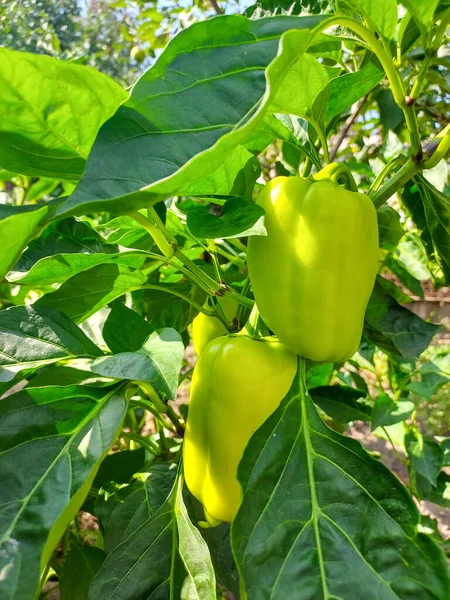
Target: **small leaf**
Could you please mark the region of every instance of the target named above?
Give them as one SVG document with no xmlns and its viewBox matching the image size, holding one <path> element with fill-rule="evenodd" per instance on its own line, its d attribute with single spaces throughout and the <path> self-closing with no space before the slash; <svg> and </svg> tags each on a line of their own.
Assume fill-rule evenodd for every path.
<svg viewBox="0 0 450 600">
<path fill-rule="evenodd" d="M 266 235 L 267 233 L 261 218 L 264 214 L 264 209 L 248 198 L 232 198 L 227 200 L 223 206 L 219 217 L 214 216 L 207 208 L 199 205 L 198 208 L 189 211 L 187 215 L 187 225 L 194 236 L 198 238 L 207 238 L 209 239 L 243 237 L 250 235 Z"/>
<path fill-rule="evenodd" d="M 105 558 L 105 552 L 99 548 L 81 544 L 73 537 L 70 549 L 65 559 L 59 577 L 60 600 L 82 600 L 86 598 L 92 581 L 96 573 L 99 569 Z"/>
<path fill-rule="evenodd" d="M 347 386 L 332 385 L 330 386 L 317 387 L 310 390 L 310 394 L 313 401 L 332 418 L 344 423 L 348 423 L 352 421 L 370 421 L 372 411 L 371 406 L 363 401 L 366 397 L 366 392 Z"/>
<path fill-rule="evenodd" d="M 104 339 L 112 353 L 116 354 L 122 352 L 134 352 L 140 349 L 146 339 L 152 331 L 151 325 L 140 315 L 126 306 L 121 301 L 114 301 L 111 306 L 111 310 L 105 322 L 102 333 Z"/>
<path fill-rule="evenodd" d="M 373 431 L 379 427 L 389 426 L 405 420 L 411 415 L 415 408 L 415 404 L 413 402 L 406 400 L 398 400 L 396 403 L 387 393 L 383 393 L 376 397 L 375 403 L 372 409 L 372 422 L 371 429 Z"/>
<path fill-rule="evenodd" d="M 326 111 L 326 120 L 329 121 L 334 117 L 342 113 L 349 108 L 378 84 L 384 78 L 384 71 L 376 63 L 369 61 L 363 68 L 353 73 L 345 74 L 330 81 L 329 86 L 330 93 Z"/>
<path fill-rule="evenodd" d="M 144 382 L 152 386 L 155 390 L 171 399 L 175 398 L 178 385 L 178 379 L 184 355 L 184 346 L 178 332 L 170 328 L 165 328 L 154 332 L 148 337 L 141 349 L 135 352 L 125 352 L 110 356 L 101 357 L 92 363 L 91 368 L 93 372 L 103 376 Z"/>
<path fill-rule="evenodd" d="M 376 284 L 365 313 L 365 332 L 370 341 L 385 351 L 401 356 L 407 359 L 418 357 L 426 348 L 439 327 L 431 323 L 426 322 L 407 309 L 399 305 L 391 295 L 377 283 Z"/>
<path fill-rule="evenodd" d="M 391 250 L 396 247 L 398 243 L 404 234 L 404 231 L 400 223 L 400 216 L 396 210 L 385 204 L 377 211 L 379 234 L 379 239 L 380 247 L 387 250 Z"/>
<path fill-rule="evenodd" d="M 170 463 L 166 462 L 151 465 L 143 468 L 134 475 L 134 481 L 130 484 L 120 488 L 112 494 L 104 493 L 98 497 L 95 503 L 95 514 L 101 523 L 105 541 L 105 549 L 108 555 L 127 538 L 139 530 L 161 507 L 168 497 L 175 481 L 176 469 L 171 468 Z"/>
<path fill-rule="evenodd" d="M 412 469 L 417 473 L 429 481 L 433 486 L 437 486 L 437 478 L 443 465 L 444 456 L 442 448 L 434 440 L 424 437 L 420 433 L 409 430 L 405 437 L 405 445 Z"/>
<path fill-rule="evenodd" d="M 62 358 L 89 357 L 99 356 L 102 352 L 89 339 L 67 316 L 52 309 L 34 305 L 13 307 L 0 311 L 0 381 L 8 381 L 14 377 L 16 373 L 24 369 L 38 367 L 56 362 Z"/>
</svg>

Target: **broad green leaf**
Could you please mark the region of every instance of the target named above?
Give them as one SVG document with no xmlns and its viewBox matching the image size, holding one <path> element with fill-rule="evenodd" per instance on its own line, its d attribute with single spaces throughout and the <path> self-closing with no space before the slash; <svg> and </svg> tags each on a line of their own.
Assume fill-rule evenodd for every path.
<svg viewBox="0 0 450 600">
<path fill-rule="evenodd" d="M 120 352 L 134 352 L 140 349 L 146 339 L 152 331 L 151 325 L 140 315 L 134 311 L 128 308 L 121 301 L 116 301 L 111 305 L 111 310 L 105 322 L 102 334 L 104 339 L 112 353 L 116 354 Z"/>
<path fill-rule="evenodd" d="M 372 432 L 379 427 L 383 427 L 393 425 L 399 422 L 404 421 L 411 415 L 415 408 L 415 404 L 410 401 L 401 399 L 395 402 L 387 393 L 382 393 L 375 398 L 375 403 L 372 409 Z"/>
<path fill-rule="evenodd" d="M 39 260 L 59 254 L 73 254 L 77 253 L 90 254 L 98 253 L 103 254 L 118 252 L 117 246 L 105 243 L 99 234 L 87 223 L 73 219 L 75 218 L 70 218 L 52 222 L 47 226 L 39 237 L 31 241 L 19 260 L 14 266 L 14 273 L 18 272 L 22 275 L 30 270 Z"/>
<path fill-rule="evenodd" d="M 99 548 L 82 544 L 73 536 L 71 543 L 70 549 L 63 564 L 59 577 L 59 582 L 60 600 L 82 600 L 87 597 L 90 585 L 96 573 L 99 569 L 105 558 L 105 552 Z"/>
<path fill-rule="evenodd" d="M 147 278 L 143 272 L 118 264 L 102 264 L 69 278 L 57 291 L 43 295 L 34 305 L 45 306 L 59 310 L 67 315 L 76 323 L 80 323 L 110 302 L 126 293 L 138 288 L 145 284 Z"/>
<path fill-rule="evenodd" d="M 206 293 L 195 284 L 185 281 L 174 284 L 160 284 L 158 290 L 146 290 L 142 300 L 144 311 L 151 326 L 152 330 L 168 327 L 172 327 L 180 332 L 184 332 L 192 320 L 198 314 L 198 310 L 188 301 L 180 298 L 177 294 L 181 294 L 202 306 L 206 298 Z"/>
<path fill-rule="evenodd" d="M 409 430 L 405 437 L 405 445 L 409 459 L 411 468 L 417 473 L 429 481 L 431 485 L 437 486 L 437 478 L 443 465 L 444 455 L 442 448 L 434 440 L 424 437 L 420 433 Z"/>
<path fill-rule="evenodd" d="M 187 223 L 188 227 L 194 236 L 198 238 L 207 238 L 212 239 L 223 238 L 244 237 L 250 235 L 262 235 L 267 234 L 263 222 L 264 210 L 249 198 L 231 198 L 226 201 L 221 210 L 220 216 L 216 216 L 210 212 L 207 207 L 201 205 L 187 212 Z"/>
<path fill-rule="evenodd" d="M 377 276 L 376 280 L 378 285 L 388 292 L 389 295 L 397 302 L 402 305 L 409 303 L 412 299 L 398 286 L 392 281 L 382 276 Z"/>
<path fill-rule="evenodd" d="M 24 274 L 18 271 L 12 271 L 8 276 L 8 281 L 37 288 L 54 284 L 62 284 L 74 276 L 103 264 L 121 265 L 127 267 L 138 269 L 142 266 L 146 259 L 145 253 L 135 251 L 112 254 L 83 254 L 79 253 L 69 254 L 59 254 L 41 259 L 33 266 L 29 272 Z"/>
<path fill-rule="evenodd" d="M 50 209 L 50 205 L 39 206 L 29 205 L 20 207 L 16 207 L 5 205 L 0 205 L 0 237 L 2 244 L 0 255 L 0 282 L 8 271 L 14 264 L 29 241 L 38 235 L 42 227 L 42 223 L 49 213 Z"/>
<path fill-rule="evenodd" d="M 424 299 L 424 293 L 421 285 L 419 280 L 418 280 L 409 273 L 404 266 L 397 261 L 395 257 L 391 253 L 387 258 L 384 263 L 394 275 L 396 275 L 400 282 L 414 294 L 420 298 Z M 411 301 L 411 297 L 410 299 L 409 296 L 407 302 Z M 400 302 L 398 298 L 395 299 Z"/>
<path fill-rule="evenodd" d="M 93 581 L 89 595 L 89 600 L 112 598 L 116 600 L 128 600 L 132 598 L 178 598 L 187 598 L 195 600 L 214 600 L 216 596 L 214 575 L 206 545 L 201 540 L 192 525 L 186 523 L 186 513 L 181 511 L 182 478 L 178 477 L 167 499 L 158 511 L 153 513 L 118 546 L 109 554 Z M 184 596 L 182 590 L 184 584 L 191 595 Z"/>
<path fill-rule="evenodd" d="M 345 4 L 367 20 L 370 25 L 383 37 L 389 39 L 393 38 L 396 30 L 398 19 L 398 9 L 396 0 L 378 0 L 374 3 L 373 0 L 341 0 L 338 4 Z"/>
<path fill-rule="evenodd" d="M 370 60 L 363 68 L 353 73 L 349 73 L 333 79 L 329 82 L 329 98 L 326 110 L 326 120 L 328 121 L 348 109 L 378 84 L 384 77 L 384 72 L 378 64 Z"/>
<path fill-rule="evenodd" d="M 24 369 L 35 368 L 56 362 L 62 359 L 81 357 L 95 357 L 101 355 L 100 349 L 90 341 L 88 337 L 65 315 L 49 308 L 34 305 L 13 307 L 0 311 L 0 381 L 8 381 L 14 378 L 15 374 Z"/>
<path fill-rule="evenodd" d="M 124 352 L 110 356 L 101 357 L 92 363 L 91 370 L 95 373 L 107 377 L 132 380 L 146 383 L 153 387 L 156 391 L 171 399 L 175 399 L 178 385 L 178 379 L 182 365 L 184 354 L 184 347 L 180 334 L 174 329 L 166 328 L 154 332 L 148 337 L 141 348 L 135 352 Z"/>
<path fill-rule="evenodd" d="M 257 600 L 268 598 L 294 600 L 360 598 L 366 600 L 412 600 L 446 600 L 450 592 L 450 580 L 447 562 L 443 552 L 431 538 L 418 532 L 419 512 L 402 483 L 380 462 L 371 457 L 357 441 L 340 435 L 324 426 L 302 382 L 296 381 L 280 407 L 252 437 L 239 466 L 238 477 L 243 487 L 243 500 L 232 526 L 232 543 L 241 579 L 242 596 Z"/>
<path fill-rule="evenodd" d="M 326 17 L 286 17 L 251 21 L 241 16 L 220 16 L 194 25 L 180 32 L 169 44 L 152 68 L 141 77 L 133 88 L 130 98 L 100 130 L 88 160 L 86 170 L 78 187 L 60 210 L 60 214 L 85 213 L 92 210 L 123 212 L 150 205 L 168 196 L 182 195 L 197 181 L 213 174 L 238 146 L 242 145 L 263 120 L 269 107 L 276 105 L 278 92 L 287 98 L 288 88 L 298 98 L 293 79 L 288 78 L 291 70 L 295 75 L 295 65 L 303 60 L 302 53 L 311 39 L 310 29 Z M 317 98 L 318 84 L 314 79 L 314 98 Z M 283 33 L 281 52 L 277 55 L 280 37 Z"/>
<path fill-rule="evenodd" d="M 100 463 L 114 442 L 124 419 L 127 404 L 123 392 L 116 387 L 107 389 L 78 386 L 31 388 L 13 394 L 0 402 L 2 433 L 0 440 L 0 471 L 1 475 L 0 496 L 0 571 L 8 576 L 0 578 L 0 597 L 15 600 L 33 600 L 40 575 L 62 535 L 78 511 L 87 495 Z"/>
<path fill-rule="evenodd" d="M 95 513 L 101 524 L 105 542 L 105 549 L 108 555 L 118 546 L 131 535 L 138 531 L 161 507 L 168 497 L 175 481 L 176 469 L 171 468 L 170 463 L 166 462 L 151 465 L 143 468 L 134 475 L 134 481 L 112 493 L 105 491 L 98 497 L 95 503 Z"/>
<path fill-rule="evenodd" d="M 368 403 L 364 401 L 366 397 L 366 392 L 348 386 L 332 385 L 310 389 L 310 394 L 313 401 L 326 413 L 332 418 L 344 423 L 361 420 L 364 421 L 370 421 L 371 415 L 371 407 Z"/>
<path fill-rule="evenodd" d="M 135 450 L 123 450 L 107 455 L 102 462 L 94 480 L 93 487 L 99 489 L 109 483 L 112 482 L 128 484 L 136 473 L 143 468 L 146 462 L 146 450 L 141 447 Z"/>
<path fill-rule="evenodd" d="M 365 332 L 370 341 L 382 349 L 408 359 L 417 357 L 424 351 L 439 328 L 439 326 L 426 322 L 407 309 L 399 305 L 391 295 L 377 283 L 368 304 L 365 316 Z"/>
<path fill-rule="evenodd" d="M 96 70 L 39 54 L 33 54 L 0 48 L 0 78 L 2 82 L 0 93 L 0 166 L 13 171 L 30 176 L 41 176 L 65 180 L 78 180 L 83 172 L 86 160 L 100 126 L 111 117 L 126 97 L 126 93 L 118 83 Z"/>
</svg>

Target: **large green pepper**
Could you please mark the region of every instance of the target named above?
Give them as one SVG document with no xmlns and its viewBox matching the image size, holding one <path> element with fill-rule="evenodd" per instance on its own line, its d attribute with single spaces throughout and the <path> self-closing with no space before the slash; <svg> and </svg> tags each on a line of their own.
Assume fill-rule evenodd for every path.
<svg viewBox="0 0 450 600">
<path fill-rule="evenodd" d="M 192 323 L 192 337 L 195 353 L 199 355 L 203 348 L 212 340 L 227 333 L 225 325 L 216 317 L 206 315 L 200 312 L 194 319 Z M 225 315 L 231 322 L 236 315 L 239 304 L 234 300 L 224 296 L 219 299 L 220 305 Z"/>
<path fill-rule="evenodd" d="M 275 410 L 289 390 L 296 372 L 297 357 L 275 338 L 254 339 L 245 334 L 216 338 L 204 348 L 195 367 L 192 380 L 188 415 L 183 448 L 183 461 L 186 484 L 193 495 L 203 504 L 207 521 L 211 526 L 223 521 L 231 522 L 238 508 L 241 497 L 241 489 L 237 477 L 237 468 L 246 446 L 251 436 Z"/>
<path fill-rule="evenodd" d="M 343 168 L 332 164 L 316 176 L 318 182 L 298 177 L 277 177 L 267 184 L 258 198 L 258 203 L 264 208 L 267 236 L 251 236 L 248 246 L 248 267 L 254 294 L 261 316 L 279 339 L 296 354 L 318 362 L 339 362 L 350 358 L 358 348 L 362 333 L 364 314 L 374 283 L 378 265 L 378 234 L 376 210 L 368 196 L 344 188 L 327 178 Z"/>
</svg>

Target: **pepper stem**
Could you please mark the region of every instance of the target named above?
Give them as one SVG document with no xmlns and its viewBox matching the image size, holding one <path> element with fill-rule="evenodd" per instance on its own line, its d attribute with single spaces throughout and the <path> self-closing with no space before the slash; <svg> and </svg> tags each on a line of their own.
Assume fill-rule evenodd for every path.
<svg viewBox="0 0 450 600">
<path fill-rule="evenodd" d="M 317 181 L 325 180 L 329 180 L 343 186 L 349 190 L 355 192 L 359 191 L 349 168 L 342 163 L 331 163 L 313 176 L 313 179 Z"/>
<path fill-rule="evenodd" d="M 240 333 L 251 337 L 256 338 L 266 337 L 270 335 L 270 331 L 265 324 L 260 315 L 255 303 L 251 312 L 247 322 Z"/>
</svg>

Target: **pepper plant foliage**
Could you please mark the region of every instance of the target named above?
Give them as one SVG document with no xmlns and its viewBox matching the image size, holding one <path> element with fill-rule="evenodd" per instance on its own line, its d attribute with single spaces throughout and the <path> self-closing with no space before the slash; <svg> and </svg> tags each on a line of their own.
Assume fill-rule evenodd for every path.
<svg viewBox="0 0 450 600">
<path fill-rule="evenodd" d="M 450 136 L 443 108 L 448 100 L 448 58 L 445 48 L 450 9 L 447 0 L 396 0 L 281 3 L 263 0 L 240 15 L 221 15 L 194 24 L 174 37 L 156 61 L 127 92 L 108 76 L 83 65 L 0 47 L 0 277 L 0 413 L 0 597 L 15 600 L 30 600 L 57 584 L 62 600 L 77 598 L 99 599 L 174 598 L 208 600 L 221 597 L 225 589 L 241 599 L 445 600 L 450 597 L 450 583 L 444 543 L 432 521 L 422 518 L 412 497 L 449 507 L 449 439 L 425 437 L 416 419 L 418 404 L 429 400 L 450 378 L 449 355 L 430 343 L 438 328 L 404 307 L 415 298 L 424 298 L 421 281 L 431 280 L 436 288 L 450 284 L 450 204 L 446 182 Z M 301 365 L 289 393 L 248 444 L 238 470 L 244 498 L 233 523 L 209 529 L 197 527 L 203 511 L 183 483 L 181 452 L 186 409 L 173 404 L 191 373 L 184 358 L 192 320 L 200 312 L 217 317 L 231 333 L 242 327 L 254 302 L 246 266 L 247 237 L 265 234 L 263 210 L 253 202 L 265 181 L 276 174 L 313 174 L 331 160 L 344 161 L 379 211 L 380 271 L 366 312 L 364 333 L 358 353 L 344 364 Z M 409 471 L 408 487 L 357 442 L 339 433 L 352 421 L 364 421 L 404 450 Z M 76 526 L 80 509 L 98 518 L 96 545 L 89 545 Z M 233 321 L 226 317 L 217 299 L 224 294 L 240 306 Z"/>
</svg>

